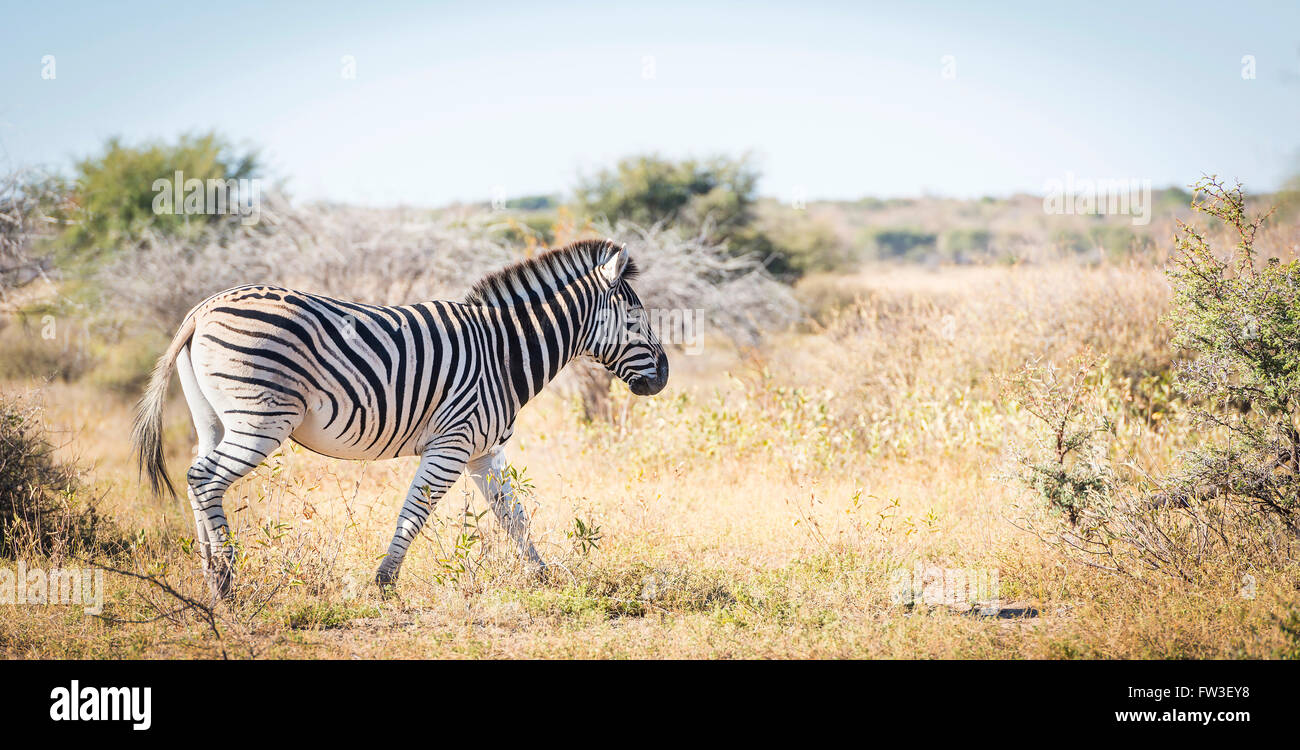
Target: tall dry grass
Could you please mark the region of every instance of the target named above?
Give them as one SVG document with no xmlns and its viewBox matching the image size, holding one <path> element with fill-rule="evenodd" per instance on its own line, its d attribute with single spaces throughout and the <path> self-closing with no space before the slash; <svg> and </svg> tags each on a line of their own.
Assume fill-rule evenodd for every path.
<svg viewBox="0 0 1300 750">
<path fill-rule="evenodd" d="M 1008 468 L 1010 446 L 1034 429 L 1031 417 L 1001 391 L 1001 379 L 1028 360 L 1061 361 L 1085 345 L 1109 355 L 1106 386 L 1120 421 L 1111 448 L 1157 472 L 1198 437 L 1182 425 L 1167 374 L 1173 355 L 1161 322 L 1169 288 L 1158 267 L 1066 265 L 946 269 L 880 268 L 835 281 L 856 304 L 748 348 L 715 338 L 695 356 L 678 355 L 668 390 L 653 399 L 637 399 L 615 384 L 609 421 L 584 421 L 576 398 L 547 393 L 523 411 L 510 450 L 540 548 L 561 573 L 545 583 L 527 577 L 483 502 L 463 480 L 450 491 L 406 561 L 398 600 L 384 600 L 370 585 L 414 462 L 339 462 L 288 446 L 228 492 L 226 506 L 241 547 L 238 598 L 217 610 L 217 633 L 191 611 L 132 625 L 168 609 L 169 598 L 148 582 L 110 575 L 109 621 L 90 621 L 46 608 L 0 608 L 0 648 L 7 656 L 366 657 L 374 656 L 1203 658 L 1300 656 L 1300 609 L 1294 564 L 1251 572 L 1210 567 L 1194 584 L 1163 579 L 1138 581 L 1073 564 L 1021 528 L 1020 520 L 1038 511 L 1033 498 L 998 476 Z M 52 383 L 44 392 L 54 426 L 70 430 L 115 522 L 140 532 L 123 564 L 197 596 L 204 592 L 188 509 L 145 496 L 128 466 L 124 443 L 129 405 L 82 383 Z M 982 617 L 968 606 L 898 600 L 899 573 L 935 567 L 998 572 L 997 601 L 1018 617 Z M 179 478 L 193 443 L 182 403 L 167 410 L 168 462 Z"/>
</svg>

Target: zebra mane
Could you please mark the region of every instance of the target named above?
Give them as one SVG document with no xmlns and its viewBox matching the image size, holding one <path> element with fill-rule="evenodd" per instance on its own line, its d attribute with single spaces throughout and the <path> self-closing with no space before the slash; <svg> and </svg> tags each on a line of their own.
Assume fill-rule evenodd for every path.
<svg viewBox="0 0 1300 750">
<path fill-rule="evenodd" d="M 516 280 L 521 287 L 536 289 L 540 286 L 552 291 L 560 288 L 609 260 L 610 255 L 620 247 L 611 240 L 581 240 L 560 248 L 545 251 L 533 257 L 516 262 L 489 274 L 476 282 L 464 299 L 467 304 L 501 307 L 510 306 L 520 301 L 514 290 Z M 622 280 L 632 280 L 640 272 L 630 258 L 622 274 Z"/>
</svg>

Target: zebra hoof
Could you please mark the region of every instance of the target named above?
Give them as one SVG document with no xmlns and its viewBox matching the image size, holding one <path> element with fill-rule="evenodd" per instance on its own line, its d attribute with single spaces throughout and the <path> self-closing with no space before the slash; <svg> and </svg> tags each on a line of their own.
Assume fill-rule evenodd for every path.
<svg viewBox="0 0 1300 750">
<path fill-rule="evenodd" d="M 543 563 L 538 563 L 532 572 L 535 580 L 543 584 L 555 583 L 560 581 L 559 571 L 553 566 Z"/>
<path fill-rule="evenodd" d="M 380 591 L 381 596 L 386 599 L 396 596 L 396 588 L 397 574 L 381 570 L 376 574 L 375 581 Z"/>
<path fill-rule="evenodd" d="M 232 599 L 233 589 L 233 577 L 229 571 L 213 571 L 209 570 L 206 577 L 214 601 L 227 600 Z"/>
</svg>

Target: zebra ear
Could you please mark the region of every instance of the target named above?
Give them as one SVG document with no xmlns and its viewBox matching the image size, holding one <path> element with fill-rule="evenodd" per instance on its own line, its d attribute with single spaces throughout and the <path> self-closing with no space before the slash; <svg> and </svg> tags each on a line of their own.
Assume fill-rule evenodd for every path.
<svg viewBox="0 0 1300 750">
<path fill-rule="evenodd" d="M 616 249 L 609 258 L 600 267 L 600 273 L 611 285 L 616 284 L 621 278 L 628 265 L 628 252 L 625 244 Z"/>
</svg>

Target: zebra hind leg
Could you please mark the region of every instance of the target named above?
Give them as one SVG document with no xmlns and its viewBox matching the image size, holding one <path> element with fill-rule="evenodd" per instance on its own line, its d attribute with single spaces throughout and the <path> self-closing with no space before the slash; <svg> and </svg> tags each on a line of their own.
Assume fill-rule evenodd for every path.
<svg viewBox="0 0 1300 750">
<path fill-rule="evenodd" d="M 468 470 L 479 489 L 490 504 L 498 521 L 514 541 L 525 560 L 540 575 L 545 575 L 546 567 L 530 538 L 528 518 L 522 505 L 515 496 L 513 486 L 506 476 L 508 466 L 503 448 L 499 446 L 470 461 Z"/>
<path fill-rule="evenodd" d="M 183 392 L 190 410 L 197 439 L 196 457 L 208 456 L 222 439 L 224 428 L 217 413 L 202 393 L 195 377 L 188 346 L 181 349 L 176 361 L 176 367 Z M 187 486 L 187 493 L 195 521 L 196 542 L 200 552 L 202 564 L 205 571 L 211 567 L 210 540 L 206 519 L 192 486 Z"/>
<path fill-rule="evenodd" d="M 215 597 L 228 598 L 232 591 L 234 568 L 234 548 L 231 544 L 229 527 L 222 503 L 225 492 L 231 484 L 249 474 L 271 453 L 282 444 L 292 430 L 281 421 L 270 427 L 257 428 L 243 423 L 228 425 L 222 439 L 212 451 L 197 458 L 190 468 L 187 477 L 196 516 L 206 528 L 207 549 L 205 570 L 210 589 Z"/>
<path fill-rule="evenodd" d="M 385 594 L 391 593 L 396 582 L 402 563 L 411 543 L 419 533 L 435 505 L 454 483 L 466 465 L 469 451 L 458 441 L 431 445 L 423 454 L 419 467 L 407 493 L 398 517 L 395 533 L 376 575 L 376 581 Z"/>
</svg>

